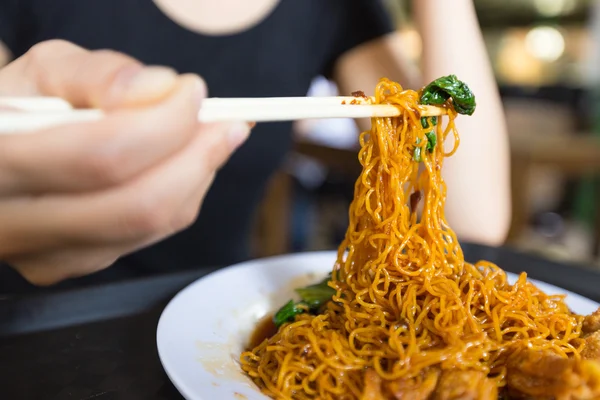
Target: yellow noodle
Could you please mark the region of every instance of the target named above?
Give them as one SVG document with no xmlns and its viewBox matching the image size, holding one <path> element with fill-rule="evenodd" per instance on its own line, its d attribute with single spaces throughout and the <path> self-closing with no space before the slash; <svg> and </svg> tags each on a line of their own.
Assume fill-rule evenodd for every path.
<svg viewBox="0 0 600 400">
<path fill-rule="evenodd" d="M 459 138 L 454 122 L 456 113 L 448 102 L 449 117 L 435 128 L 438 138 L 437 145 L 431 153 L 426 150 L 426 132 L 432 130 L 422 128 L 418 111 L 419 92 L 404 89 L 397 83 L 382 78 L 375 91 L 376 104 L 393 104 L 402 112 L 398 118 L 373 118 L 371 130 L 360 134 L 361 149 L 357 157 L 364 169 L 356 182 L 354 198 L 349 211 L 349 227 L 339 250 L 330 285 L 337 293 L 321 315 L 299 314 L 294 322 L 283 325 L 275 335 L 241 356 L 242 368 L 268 396 L 279 399 L 358 399 L 364 391 L 366 369 L 372 369 L 385 381 L 414 377 L 421 379 L 422 370 L 433 366 L 443 369 L 459 368 L 483 371 L 493 377 L 499 388 L 506 385 L 506 360 L 510 354 L 521 348 L 547 349 L 562 357 L 578 357 L 582 345 L 574 346 L 569 343 L 580 336 L 582 318 L 571 313 L 561 297 L 546 295 L 526 280 L 526 274 L 521 274 L 515 285 L 509 285 L 505 273 L 492 263 L 482 261 L 473 265 L 465 262 L 462 250 L 444 215 L 446 185 L 442 177 L 443 160 L 458 150 Z M 410 195 L 417 191 L 421 193 L 422 212 L 419 216 L 410 207 Z M 443 143 L 448 136 L 453 137 L 453 147 L 445 154 Z M 415 147 L 421 147 L 422 164 L 413 159 Z"/>
</svg>

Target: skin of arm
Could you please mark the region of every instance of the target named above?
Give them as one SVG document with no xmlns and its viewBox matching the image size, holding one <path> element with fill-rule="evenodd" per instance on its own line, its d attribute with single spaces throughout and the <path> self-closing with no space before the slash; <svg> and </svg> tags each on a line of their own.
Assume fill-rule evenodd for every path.
<svg viewBox="0 0 600 400">
<path fill-rule="evenodd" d="M 0 68 L 8 64 L 11 59 L 11 56 L 9 51 L 6 47 L 2 41 L 0 41 Z"/>
<path fill-rule="evenodd" d="M 422 38 L 423 48 L 421 71 L 411 66 L 404 54 L 397 34 L 392 34 L 352 49 L 340 58 L 334 72 L 335 79 L 340 88 L 340 93 L 346 94 L 356 90 L 374 88 L 382 76 L 401 82 L 407 88 L 418 88 L 439 77 L 453 73 L 467 83 L 476 96 L 477 110 L 472 116 L 461 116 L 455 121 L 461 135 L 459 151 L 445 161 L 444 176 L 448 187 L 446 213 L 449 222 L 461 240 L 491 245 L 499 245 L 504 242 L 509 228 L 511 212 L 510 191 L 510 159 L 508 137 L 503 108 L 472 0 L 421 0 L 413 2 L 414 16 Z M 362 129 L 368 128 L 369 121 L 357 121 Z M 453 145 L 450 138 L 446 146 Z"/>
</svg>

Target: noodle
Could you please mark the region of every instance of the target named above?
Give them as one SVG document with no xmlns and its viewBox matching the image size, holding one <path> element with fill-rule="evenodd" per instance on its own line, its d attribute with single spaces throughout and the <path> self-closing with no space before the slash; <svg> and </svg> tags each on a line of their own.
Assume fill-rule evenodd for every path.
<svg viewBox="0 0 600 400">
<path fill-rule="evenodd" d="M 267 395 L 280 399 L 360 399 L 365 390 L 365 372 L 372 369 L 383 382 L 414 378 L 415 382 L 425 381 L 424 371 L 435 369 L 479 371 L 494 379 L 495 385 L 500 388 L 506 385 L 506 363 L 509 356 L 520 349 L 547 350 L 561 357 L 580 358 L 579 349 L 572 344 L 581 334 L 582 318 L 570 312 L 562 297 L 547 295 L 528 282 L 524 272 L 513 286 L 508 283 L 506 273 L 493 264 L 483 261 L 473 264 L 465 262 L 462 250 L 444 215 L 446 188 L 442 175 L 443 158 L 453 154 L 460 143 L 454 121 L 457 115 L 450 101 L 445 104 L 449 114 L 445 125 L 431 120 L 425 129 L 418 112 L 420 93 L 402 88 L 399 84 L 383 79 L 376 88 L 375 103 L 395 105 L 402 112 L 398 118 L 373 118 L 371 131 L 361 133 L 359 159 L 363 169 L 356 182 L 354 198 L 349 210 L 349 226 L 344 240 L 340 246 L 329 285 L 337 292 L 318 315 L 302 314 L 280 328 L 276 334 L 241 356 L 242 368 Z M 426 134 L 434 128 L 438 145 L 428 151 Z M 453 147 L 445 154 L 443 144 L 448 136 L 453 137 Z M 415 148 L 420 148 L 421 162 L 415 161 Z"/>
</svg>

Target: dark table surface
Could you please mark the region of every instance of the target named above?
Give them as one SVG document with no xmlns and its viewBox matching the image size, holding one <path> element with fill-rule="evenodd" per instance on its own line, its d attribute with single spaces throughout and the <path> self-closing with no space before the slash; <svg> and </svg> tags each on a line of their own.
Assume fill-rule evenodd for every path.
<svg viewBox="0 0 600 400">
<path fill-rule="evenodd" d="M 173 295 L 193 281 L 211 272 L 214 268 L 182 272 L 74 289 L 44 292 L 40 294 L 0 298 L 0 399 L 88 400 L 161 400 L 182 399 L 165 374 L 158 358 L 155 339 L 156 328 L 161 312 Z M 471 261 L 487 259 L 512 272 L 526 271 L 532 277 L 564 288 L 600 302 L 600 272 L 584 266 L 564 265 L 507 249 L 470 245 L 464 245 L 466 258 Z"/>
</svg>

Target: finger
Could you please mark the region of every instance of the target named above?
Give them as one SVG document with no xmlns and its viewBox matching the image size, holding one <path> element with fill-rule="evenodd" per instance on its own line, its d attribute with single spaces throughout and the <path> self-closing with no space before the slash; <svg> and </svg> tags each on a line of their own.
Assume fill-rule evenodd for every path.
<svg viewBox="0 0 600 400">
<path fill-rule="evenodd" d="M 91 52 L 66 41 L 54 40 L 41 43 L 32 47 L 28 52 L 5 68 L 0 73 L 0 86 L 3 95 L 24 96 L 35 96 L 40 95 L 61 97 L 77 107 L 113 109 L 118 107 L 150 104 L 162 98 L 171 91 L 176 83 L 176 74 L 173 70 L 163 67 L 145 67 L 138 61 L 121 53 L 105 50 Z"/>
<path fill-rule="evenodd" d="M 47 251 L 38 253 L 30 253 L 6 260 L 6 262 L 28 281 L 33 284 L 39 286 L 48 286 L 69 279 L 87 275 L 97 272 L 110 266 L 118 259 L 120 254 L 116 248 L 96 247 L 89 246 L 65 250 L 65 249 Z"/>
<path fill-rule="evenodd" d="M 230 156 L 247 138 L 250 130 L 246 123 L 236 123 L 232 124 L 215 124 L 205 125 L 191 144 L 176 157 L 142 178 L 121 192 L 115 193 L 110 206 L 100 209 L 113 217 L 111 221 L 104 218 L 98 222 L 106 221 L 101 230 L 106 232 L 117 231 L 121 234 L 116 241 L 114 236 L 99 236 L 99 231 L 91 232 L 91 239 L 117 243 L 126 240 L 134 241 L 136 247 L 144 246 L 166 237 L 190 225 L 197 218 L 201 203 L 217 171 Z M 81 237 L 87 228 L 74 220 L 73 231 L 75 237 Z"/>
<path fill-rule="evenodd" d="M 177 163 L 173 163 L 170 168 L 162 171 L 163 178 L 158 174 L 143 182 L 147 189 L 141 187 L 137 189 L 144 192 L 159 191 L 149 197 L 158 199 L 159 203 L 166 205 L 156 207 L 156 211 L 149 212 L 153 217 L 143 213 L 127 212 L 122 216 L 123 227 L 120 231 L 127 235 L 117 243 L 122 243 L 126 240 L 131 240 L 123 252 L 132 252 L 160 241 L 192 224 L 197 219 L 204 198 L 214 180 L 217 171 L 246 140 L 254 124 L 242 123 L 236 123 L 228 125 L 216 124 L 207 125 L 201 131 L 189 150 Z M 178 192 L 161 190 L 158 181 L 162 179 L 168 179 L 180 188 L 185 185 L 187 190 L 181 190 L 177 196 L 169 196 L 161 202 L 159 198 L 161 194 Z M 197 177 L 196 183 L 191 185 L 189 179 L 176 183 L 174 176 L 186 176 L 180 174 L 185 164 L 190 168 L 188 176 Z M 105 242 L 111 238 L 103 238 Z M 135 210 L 141 209 L 134 205 Z M 159 209 L 163 211 L 163 217 Z"/>
<path fill-rule="evenodd" d="M 57 248 L 69 243 L 76 246 L 105 244 L 122 245 L 127 242 L 133 249 L 151 243 L 186 227 L 195 220 L 202 200 L 216 170 L 248 136 L 249 126 L 245 124 L 215 124 L 202 126 L 193 141 L 177 154 L 128 184 L 98 192 L 75 195 L 47 196 L 23 200 L 14 199 L 0 202 L 0 215 L 4 216 L 0 230 L 0 256 L 11 257 L 28 252 Z"/>
<path fill-rule="evenodd" d="M 182 76 L 173 94 L 157 105 L 134 110 L 126 110 L 115 112 L 99 122 L 71 124 L 25 135 L 12 135 L 0 136 L 0 194 L 45 193 L 54 193 L 93 190 L 98 190 L 123 183 L 164 160 L 184 147 L 194 136 L 199 124 L 197 118 L 200 102 L 205 92 L 202 81 L 196 76 Z"/>
</svg>

